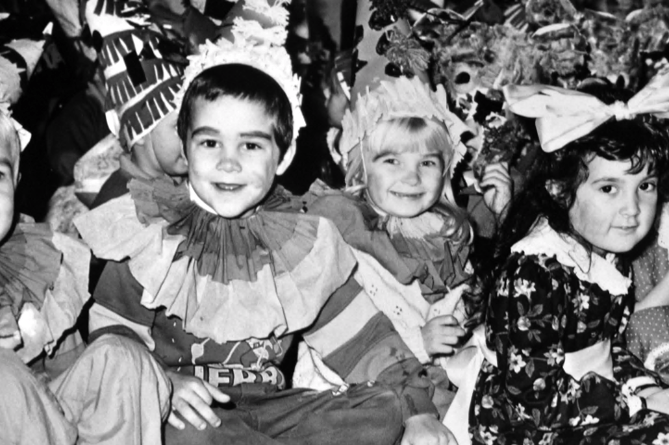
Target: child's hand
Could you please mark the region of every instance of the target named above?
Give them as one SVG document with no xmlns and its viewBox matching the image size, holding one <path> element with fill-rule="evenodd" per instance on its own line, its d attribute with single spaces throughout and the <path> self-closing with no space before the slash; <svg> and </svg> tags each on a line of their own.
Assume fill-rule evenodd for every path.
<svg viewBox="0 0 669 445">
<path fill-rule="evenodd" d="M 639 394 L 645 396 L 647 407 L 648 409 L 665 414 L 669 414 L 669 389 L 658 389 L 653 388 L 654 391 L 649 395 Z"/>
<path fill-rule="evenodd" d="M 22 338 L 14 315 L 9 306 L 0 307 L 0 348 L 13 350 L 22 344 Z"/>
<path fill-rule="evenodd" d="M 210 406 L 214 400 L 224 404 L 230 401 L 229 397 L 217 388 L 206 382 L 196 377 L 188 376 L 170 371 L 166 371 L 168 376 L 172 382 L 173 387 L 172 400 L 172 411 L 169 416 L 168 420 L 169 424 L 178 429 L 182 430 L 185 426 L 183 421 L 177 417 L 175 413 L 177 412 L 186 420 L 196 428 L 202 430 L 207 426 L 204 420 L 214 427 L 218 427 L 222 421 L 216 415 Z"/>
<path fill-rule="evenodd" d="M 0 349 L 14 350 L 21 345 L 22 341 L 19 331 L 17 331 L 13 334 L 5 337 L 0 337 Z"/>
<path fill-rule="evenodd" d="M 508 162 L 499 162 L 501 163 L 488 164 L 485 168 L 481 179 L 479 185 L 482 191 L 485 204 L 499 219 L 502 216 L 513 196 L 513 182 L 509 172 Z"/>
<path fill-rule="evenodd" d="M 421 414 L 409 418 L 406 422 L 406 426 L 404 434 L 402 438 L 401 445 L 457 445 L 457 441 L 448 428 L 444 425 L 435 417 L 429 414 Z"/>
<path fill-rule="evenodd" d="M 460 327 L 457 319 L 451 315 L 443 315 L 431 319 L 421 329 L 425 350 L 430 356 L 446 354 L 450 354 L 454 352 L 454 346 L 458 344 L 461 336 L 465 335 L 465 331 Z"/>
</svg>

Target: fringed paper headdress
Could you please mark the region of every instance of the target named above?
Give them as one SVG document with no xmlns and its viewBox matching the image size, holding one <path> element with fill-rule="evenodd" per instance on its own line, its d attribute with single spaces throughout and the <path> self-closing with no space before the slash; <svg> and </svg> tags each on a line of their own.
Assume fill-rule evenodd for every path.
<svg viewBox="0 0 669 445">
<path fill-rule="evenodd" d="M 358 44 L 355 49 L 353 59 L 354 83 L 352 89 L 352 108 L 346 112 L 342 121 L 343 132 L 339 144 L 343 167 L 348 170 L 362 158 L 361 147 L 364 147 L 364 140 L 380 122 L 393 119 L 415 117 L 442 121 L 448 129 L 455 151 L 452 166 L 456 165 L 467 151 L 460 141 L 460 135 L 468 129 L 449 109 L 445 88 L 440 85 L 435 92 L 431 90 L 426 70 L 428 66 L 430 54 L 420 44 L 419 40 L 412 33 L 403 17 L 409 4 L 405 2 L 362 0 L 358 4 L 356 20 Z"/>
<path fill-rule="evenodd" d="M 443 86 L 439 85 L 436 91 L 432 91 L 424 82 L 417 78 L 401 77 L 391 81 L 382 81 L 376 89 L 360 97 L 352 110 L 347 111 L 342 121 L 343 131 L 339 146 L 343 159 L 344 165 L 349 166 L 354 157 L 362 155 L 359 148 L 365 137 L 369 135 L 381 121 L 393 119 L 413 117 L 438 120 L 444 123 L 448 130 L 454 147 L 454 158 L 450 166 L 456 166 L 466 153 L 466 147 L 460 142 L 460 136 L 470 129 L 454 114 L 449 110 L 446 93 Z"/>
<path fill-rule="evenodd" d="M 181 45 L 170 40 L 160 27 L 154 24 L 146 9 L 141 2 L 129 0 L 90 0 L 85 7 L 88 28 L 99 51 L 99 62 L 107 88 L 107 119 L 110 129 L 122 142 L 124 146 L 128 149 L 155 128 L 165 116 L 177 109 L 176 95 L 180 91 L 185 63 L 185 59 L 180 55 Z"/>
<path fill-rule="evenodd" d="M 283 46 L 287 36 L 288 13 L 284 6 L 290 0 L 277 0 L 271 5 L 265 0 L 246 0 L 237 11 L 231 11 L 232 26 L 231 31 L 234 41 L 222 38 L 215 43 L 209 42 L 200 46 L 200 54 L 189 57 L 190 62 L 185 72 L 183 86 L 178 102 L 181 103 L 186 90 L 193 80 L 206 69 L 223 64 L 244 64 L 260 70 L 272 77 L 281 87 L 291 103 L 294 123 L 293 140 L 297 138 L 300 129 L 306 124 L 301 110 L 300 80 L 293 72 L 290 57 Z M 249 20 L 244 17 L 245 10 L 251 16 L 263 18 L 263 24 L 258 20 Z"/>
</svg>

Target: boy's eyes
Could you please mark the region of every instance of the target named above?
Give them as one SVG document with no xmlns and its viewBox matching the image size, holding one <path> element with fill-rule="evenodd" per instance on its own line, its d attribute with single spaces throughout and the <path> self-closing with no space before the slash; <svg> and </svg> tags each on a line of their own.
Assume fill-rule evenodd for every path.
<svg viewBox="0 0 669 445">
<path fill-rule="evenodd" d="M 216 148 L 218 145 L 218 141 L 217 141 L 213 139 L 204 139 L 199 142 L 199 145 L 203 146 L 207 148 Z"/>
<path fill-rule="evenodd" d="M 257 150 L 262 149 L 262 146 L 259 144 L 252 142 L 247 142 L 244 144 L 246 149 L 251 150 Z"/>
<path fill-rule="evenodd" d="M 610 185 L 605 185 L 601 187 L 600 186 L 600 191 L 601 191 L 606 194 L 610 194 L 616 191 L 616 189 L 614 186 Z"/>
<path fill-rule="evenodd" d="M 217 148 L 221 146 L 218 140 L 214 139 L 203 139 L 198 142 L 198 146 L 199 145 L 206 148 Z M 247 150 L 260 150 L 264 147 L 260 144 L 255 142 L 242 142 L 242 147 Z"/>
</svg>

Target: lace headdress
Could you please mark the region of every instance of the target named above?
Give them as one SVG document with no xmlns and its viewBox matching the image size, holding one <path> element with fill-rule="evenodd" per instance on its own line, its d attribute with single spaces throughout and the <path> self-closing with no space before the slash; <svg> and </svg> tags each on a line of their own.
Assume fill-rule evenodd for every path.
<svg viewBox="0 0 669 445">
<path fill-rule="evenodd" d="M 284 46 L 287 36 L 288 12 L 284 7 L 290 0 L 277 0 L 271 5 L 265 0 L 246 0 L 242 5 L 242 12 L 249 12 L 256 17 L 260 16 L 265 19 L 263 25 L 257 20 L 250 20 L 243 17 L 243 13 L 233 19 L 231 31 L 234 41 L 221 37 L 216 43 L 208 42 L 200 46 L 199 54 L 189 57 L 190 62 L 185 71 L 183 85 L 178 100 L 180 104 L 188 87 L 195 78 L 206 69 L 223 64 L 244 64 L 260 70 L 272 77 L 281 87 L 290 101 L 294 123 L 293 140 L 297 138 L 300 128 L 306 125 L 301 109 L 300 79 L 293 73 L 290 57 Z"/>
<path fill-rule="evenodd" d="M 413 117 L 438 120 L 444 124 L 448 130 L 454 149 L 454 157 L 450 165 L 455 167 L 466 153 L 466 147 L 460 142 L 460 136 L 469 129 L 458 117 L 449 110 L 445 88 L 439 84 L 435 92 L 417 77 L 410 79 L 406 77 L 400 77 L 391 81 L 381 81 L 379 86 L 374 90 L 359 97 L 353 109 L 346 112 L 342 122 L 343 131 L 339 147 L 343 159 L 344 165 L 348 166 L 353 157 L 363 155 L 358 148 L 354 153 L 353 149 L 361 145 L 365 137 L 369 135 L 380 122 L 393 119 Z"/>
</svg>

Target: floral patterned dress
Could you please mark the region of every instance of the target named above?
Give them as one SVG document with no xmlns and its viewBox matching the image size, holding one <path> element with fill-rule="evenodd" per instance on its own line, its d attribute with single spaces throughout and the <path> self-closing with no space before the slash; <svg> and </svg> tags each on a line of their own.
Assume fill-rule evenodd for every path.
<svg viewBox="0 0 669 445">
<path fill-rule="evenodd" d="M 612 259 L 589 254 L 575 241 L 561 237 L 542 220 L 527 237 L 516 244 L 500 275 L 489 305 L 485 324 L 487 347 L 494 351 L 497 364 L 484 359 L 476 384 L 470 409 L 470 434 L 474 443 L 499 444 L 669 444 L 669 416 L 642 409 L 632 416 L 623 393 L 624 384 L 634 377 L 650 376 L 661 386 L 661 380 L 620 344 L 619 339 L 629 318 L 634 301 L 628 292 L 631 281 L 617 270 Z"/>
</svg>

